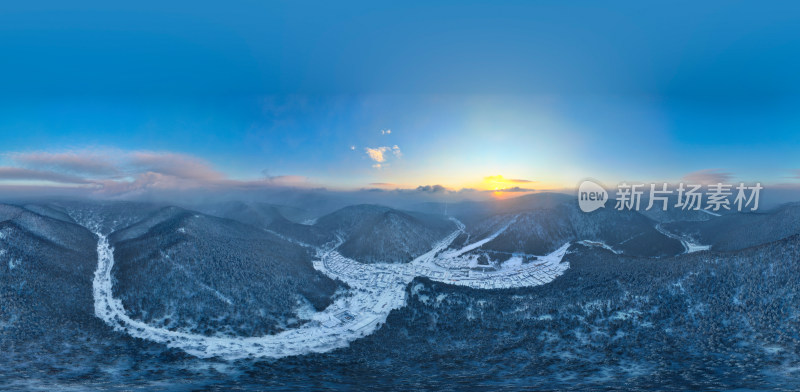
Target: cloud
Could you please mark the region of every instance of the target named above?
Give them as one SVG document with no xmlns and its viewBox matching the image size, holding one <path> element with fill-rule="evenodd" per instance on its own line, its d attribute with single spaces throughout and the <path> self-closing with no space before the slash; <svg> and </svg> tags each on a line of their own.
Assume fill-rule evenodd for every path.
<svg viewBox="0 0 800 392">
<path fill-rule="evenodd" d="M 722 172 L 721 169 L 705 169 L 686 174 L 683 178 L 684 181 L 699 184 L 709 184 L 726 183 L 730 181 L 732 177 L 732 174 L 727 172 Z"/>
<path fill-rule="evenodd" d="M 127 176 L 132 177 L 145 172 L 152 172 L 186 179 L 217 180 L 226 178 L 223 174 L 213 169 L 208 162 L 189 155 L 169 152 L 143 151 L 125 151 L 110 149 L 83 150 L 60 152 L 20 152 L 5 154 L 13 161 L 22 167 L 37 170 L 46 170 L 56 173 L 79 175 L 88 178 L 115 178 Z"/>
<path fill-rule="evenodd" d="M 389 147 L 379 147 L 375 148 L 365 148 L 365 151 L 370 158 L 374 161 L 380 163 L 385 162 L 386 158 L 385 159 L 384 153 L 389 150 Z"/>
<path fill-rule="evenodd" d="M 62 152 L 28 152 L 3 154 L 13 164 L 7 167 L 0 167 L 0 181 L 7 180 L 0 185 L 4 191 L 13 187 L 49 186 L 53 189 L 66 189 L 68 185 L 81 185 L 97 195 L 117 197 L 143 195 L 154 190 L 164 195 L 166 191 L 197 190 L 221 192 L 289 188 L 310 188 L 312 184 L 307 177 L 286 175 L 270 176 L 265 172 L 263 177 L 252 180 L 236 180 L 215 169 L 210 162 L 187 154 L 159 151 L 128 151 L 113 149 L 88 149 Z M 41 181 L 60 184 L 41 185 Z"/>
<path fill-rule="evenodd" d="M 383 135 L 387 135 L 392 133 L 391 129 L 387 129 L 385 130 L 381 130 L 381 134 Z"/>
<path fill-rule="evenodd" d="M 529 188 L 524 188 L 517 186 L 514 187 L 501 189 L 493 190 L 490 192 L 507 192 L 511 193 L 524 192 L 531 192 L 535 191 L 535 189 Z"/>
<path fill-rule="evenodd" d="M 384 166 L 390 156 L 389 153 L 396 159 L 400 159 L 403 155 L 398 145 L 395 145 L 391 147 L 387 146 L 383 146 L 372 148 L 366 147 L 365 151 L 368 157 L 376 163 L 371 166 L 374 168 L 380 168 Z"/>
<path fill-rule="evenodd" d="M 446 190 L 448 189 L 441 185 L 436 184 L 438 185 L 432 185 L 418 186 L 415 190 L 419 192 L 430 193 L 442 193 L 448 191 Z"/>
<path fill-rule="evenodd" d="M 536 181 L 534 181 L 523 179 L 507 179 L 505 178 L 501 175 L 496 175 L 494 176 L 483 177 L 485 181 L 496 182 L 523 183 L 532 183 Z"/>
<path fill-rule="evenodd" d="M 141 170 L 163 174 L 185 179 L 210 180 L 220 180 L 226 178 L 223 174 L 215 170 L 206 162 L 197 158 L 183 154 L 156 152 L 148 152 L 133 152 L 129 154 L 129 161 L 131 165 Z"/>
<path fill-rule="evenodd" d="M 42 169 L 46 169 L 77 174 L 102 175 L 115 175 L 119 173 L 117 166 L 112 157 L 114 153 L 83 150 L 85 151 L 72 151 L 56 153 L 44 152 L 13 153 L 8 154 L 9 158 L 25 167 Z"/>
<path fill-rule="evenodd" d="M 45 181 L 66 184 L 90 184 L 93 182 L 77 176 L 49 171 L 43 171 L 23 168 L 11 167 L 0 167 L 0 180 Z"/>
<path fill-rule="evenodd" d="M 379 182 L 375 182 L 367 184 L 374 187 L 396 187 L 397 185 L 393 183 Z"/>
<path fill-rule="evenodd" d="M 267 182 L 273 185 L 284 186 L 301 186 L 305 185 L 309 183 L 309 179 L 303 176 L 289 175 L 281 175 L 277 176 L 266 177 Z"/>
</svg>

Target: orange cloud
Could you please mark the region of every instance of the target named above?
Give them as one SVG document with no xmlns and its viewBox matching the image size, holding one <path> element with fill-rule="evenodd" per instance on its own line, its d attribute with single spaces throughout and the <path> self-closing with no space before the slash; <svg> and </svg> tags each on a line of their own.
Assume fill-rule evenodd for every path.
<svg viewBox="0 0 800 392">
<path fill-rule="evenodd" d="M 366 154 L 376 163 L 371 166 L 378 169 L 384 166 L 387 159 L 387 154 L 390 153 L 397 159 L 402 158 L 402 153 L 398 145 L 395 145 L 391 147 L 387 146 L 384 146 L 373 148 L 366 147 L 365 150 Z"/>
<path fill-rule="evenodd" d="M 490 176 L 484 177 L 484 180 L 488 182 L 493 182 L 514 183 L 530 183 L 534 182 L 534 181 L 522 179 L 507 179 L 505 178 L 501 175 L 496 175 L 494 176 Z"/>
</svg>

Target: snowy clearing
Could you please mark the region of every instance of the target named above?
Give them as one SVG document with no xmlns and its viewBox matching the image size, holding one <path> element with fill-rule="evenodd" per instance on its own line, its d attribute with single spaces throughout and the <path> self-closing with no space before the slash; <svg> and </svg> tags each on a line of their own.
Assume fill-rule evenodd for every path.
<svg viewBox="0 0 800 392">
<path fill-rule="evenodd" d="M 710 249 L 712 245 L 701 245 L 691 241 L 687 238 L 673 234 L 665 229 L 658 223 L 655 227 L 657 231 L 668 237 L 679 240 L 684 247 L 685 251 L 684 253 L 691 253 L 699 251 L 705 251 Z"/>
</svg>

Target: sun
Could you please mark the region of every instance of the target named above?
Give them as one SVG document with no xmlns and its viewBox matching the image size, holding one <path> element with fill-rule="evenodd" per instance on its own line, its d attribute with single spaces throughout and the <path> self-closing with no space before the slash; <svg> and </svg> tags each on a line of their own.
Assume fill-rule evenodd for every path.
<svg viewBox="0 0 800 392">
<path fill-rule="evenodd" d="M 530 187 L 533 182 L 535 181 L 523 179 L 507 178 L 502 175 L 497 174 L 488 176 L 483 179 L 482 189 L 491 192 L 492 197 L 500 199 L 518 196 L 534 192 L 535 190 Z"/>
</svg>

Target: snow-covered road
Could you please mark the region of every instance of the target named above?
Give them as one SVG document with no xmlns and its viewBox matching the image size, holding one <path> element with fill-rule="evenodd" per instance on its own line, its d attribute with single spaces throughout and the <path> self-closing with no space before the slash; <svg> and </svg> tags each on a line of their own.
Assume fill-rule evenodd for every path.
<svg viewBox="0 0 800 392">
<path fill-rule="evenodd" d="M 114 255 L 106 236 L 98 233 L 98 264 L 93 283 L 95 314 L 115 329 L 134 337 L 164 344 L 201 358 L 218 357 L 230 360 L 252 357 L 278 358 L 315 352 L 325 352 L 347 346 L 351 341 L 370 334 L 384 324 L 391 310 L 406 306 L 406 286 L 418 275 L 445 283 L 485 289 L 533 286 L 549 282 L 564 273 L 569 266 L 561 261 L 570 244 L 566 244 L 552 253 L 527 263 L 518 262 L 504 263 L 502 267 L 484 271 L 450 266 L 464 264 L 459 258 L 486 243 L 486 239 L 467 245 L 458 251 L 444 252 L 464 230 L 463 223 L 455 221 L 459 228 L 439 242 L 428 252 L 407 264 L 363 264 L 341 255 L 336 249 L 318 249 L 314 267 L 329 277 L 342 280 L 351 287 L 349 295 L 341 297 L 324 310 L 312 314 L 304 325 L 272 335 L 255 337 L 211 336 L 181 332 L 155 326 L 130 318 L 119 299 L 114 298 L 112 290 Z M 491 241 L 508 228 L 510 223 L 487 238 Z"/>
<path fill-rule="evenodd" d="M 660 223 L 655 226 L 657 231 L 666 236 L 673 239 L 679 240 L 682 244 L 684 248 L 684 253 L 690 253 L 709 250 L 712 247 L 709 245 L 701 245 L 692 241 L 687 237 L 677 235 L 670 232 L 663 228 Z M 719 216 L 717 213 L 713 215 Z M 702 210 L 706 213 L 708 211 Z"/>
</svg>

